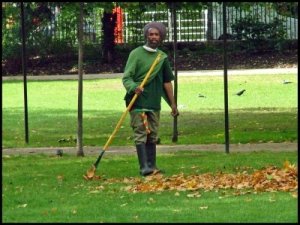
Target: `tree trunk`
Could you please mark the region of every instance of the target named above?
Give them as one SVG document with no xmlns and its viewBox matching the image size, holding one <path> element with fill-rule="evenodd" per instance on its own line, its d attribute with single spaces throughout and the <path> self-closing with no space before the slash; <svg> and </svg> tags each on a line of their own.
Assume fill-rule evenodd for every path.
<svg viewBox="0 0 300 225">
<path fill-rule="evenodd" d="M 78 23 L 78 42 L 79 46 L 78 53 L 78 119 L 77 140 L 77 156 L 84 156 L 82 139 L 83 129 L 83 122 L 82 118 L 83 118 L 82 112 L 83 104 L 82 106 L 83 90 L 83 2 L 80 2 L 80 11 Z"/>
</svg>

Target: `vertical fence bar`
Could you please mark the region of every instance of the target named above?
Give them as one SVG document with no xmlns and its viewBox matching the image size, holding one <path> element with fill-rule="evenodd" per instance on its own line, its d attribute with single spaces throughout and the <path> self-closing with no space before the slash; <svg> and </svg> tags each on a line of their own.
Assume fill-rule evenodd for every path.
<svg viewBox="0 0 300 225">
<path fill-rule="evenodd" d="M 125 27 L 125 29 L 123 29 L 125 33 L 124 35 L 125 39 L 125 43 L 128 43 L 128 37 L 129 39 L 128 34 L 128 14 L 124 9 L 125 20 L 124 24 L 125 23 L 123 27 Z"/>
<path fill-rule="evenodd" d="M 226 2 L 223 2 L 223 34 L 224 38 L 223 41 L 223 45 L 224 51 L 223 49 L 224 68 L 224 99 L 225 119 L 225 149 L 226 153 L 229 153 L 229 125 L 228 106 L 228 87 L 227 68 L 227 19 L 226 6 Z"/>
<path fill-rule="evenodd" d="M 209 41 L 213 40 L 213 27 L 214 23 L 213 16 L 214 18 L 213 7 L 213 3 L 211 2 L 208 7 L 207 16 L 207 31 L 206 40 L 210 40 Z"/>
<path fill-rule="evenodd" d="M 25 142 L 28 143 L 29 143 L 28 120 L 28 110 L 27 91 L 27 70 L 26 51 L 26 36 L 25 27 L 24 4 L 25 3 L 21 2 L 21 21 L 22 39 L 22 63 L 24 90 L 24 113 L 25 131 Z"/>
<path fill-rule="evenodd" d="M 168 10 L 168 41 L 171 42 L 172 42 L 173 38 L 172 37 L 172 28 L 173 30 L 172 25 L 172 15 L 169 9 Z"/>
<path fill-rule="evenodd" d="M 178 90 L 177 73 L 177 64 L 176 60 L 177 54 L 176 56 L 177 50 L 177 26 L 176 11 L 174 3 L 172 1 L 172 16 L 173 26 L 174 32 L 173 30 L 174 38 L 173 46 L 174 50 L 174 73 L 175 77 L 174 82 L 174 96 L 175 102 L 177 105 L 177 94 Z M 177 116 L 174 116 L 173 121 L 173 133 L 172 142 L 177 142 L 178 138 L 177 120 Z"/>
<path fill-rule="evenodd" d="M 83 15 L 84 9 L 84 4 L 85 3 L 81 2 L 79 3 L 80 9 L 79 16 L 77 24 L 78 25 L 77 29 L 78 49 L 78 90 L 77 109 L 78 107 L 77 114 L 77 156 L 84 156 L 83 147 L 83 51 L 84 21 Z"/>
<path fill-rule="evenodd" d="M 201 29 L 200 30 L 200 41 L 203 40 L 205 40 L 205 36 L 207 41 L 208 39 L 207 37 L 209 36 L 208 32 L 209 34 L 208 29 L 208 21 L 207 23 L 208 19 L 207 21 L 208 15 L 208 10 L 205 10 L 204 13 L 204 21 L 202 21 L 202 15 L 203 15 L 201 11 L 200 12 L 200 17 L 201 19 L 200 23 L 203 28 Z M 203 37 L 201 37 L 202 35 L 202 29 L 203 31 Z M 206 37 L 205 35 L 206 33 Z"/>
</svg>

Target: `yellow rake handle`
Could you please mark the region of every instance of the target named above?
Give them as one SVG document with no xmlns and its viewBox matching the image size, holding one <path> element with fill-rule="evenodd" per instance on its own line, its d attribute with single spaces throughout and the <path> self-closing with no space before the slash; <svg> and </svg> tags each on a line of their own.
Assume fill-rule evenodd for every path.
<svg viewBox="0 0 300 225">
<path fill-rule="evenodd" d="M 135 94 L 124 112 L 123 113 L 115 128 L 113 132 L 110 136 L 105 145 L 103 148 L 103 152 L 104 151 L 107 149 L 113 138 L 119 129 L 127 114 L 133 105 L 136 100 L 138 96 L 138 94 Z M 140 88 L 143 88 L 145 84 L 150 76 L 153 70 L 159 61 L 161 56 L 161 54 L 160 52 L 154 61 L 144 79 L 140 85 Z"/>
</svg>

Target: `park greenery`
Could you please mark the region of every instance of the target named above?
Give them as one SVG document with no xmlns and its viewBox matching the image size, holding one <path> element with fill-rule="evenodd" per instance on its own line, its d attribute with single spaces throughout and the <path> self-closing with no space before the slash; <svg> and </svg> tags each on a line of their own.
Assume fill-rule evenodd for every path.
<svg viewBox="0 0 300 225">
<path fill-rule="evenodd" d="M 78 44 L 78 35 L 77 31 L 79 16 L 80 3 L 42 2 L 24 2 L 25 22 L 26 51 L 29 64 L 34 60 L 39 59 L 42 61 L 48 59 L 55 60 L 55 58 L 69 60 L 77 56 Z M 110 18 L 113 14 L 112 11 L 114 7 L 119 6 L 126 9 L 130 13 L 136 15 L 140 15 L 148 11 L 167 10 L 175 7 L 176 10 L 199 10 L 206 9 L 211 7 L 211 2 L 178 2 L 174 3 L 162 2 L 94 2 L 84 4 L 84 19 L 87 27 L 90 23 L 91 19 L 96 15 L 101 15 L 99 19 L 102 29 L 101 37 L 96 37 L 102 40 L 99 49 L 102 61 L 112 63 L 109 59 L 109 55 L 113 55 L 115 46 L 113 29 L 108 30 Z M 2 4 L 2 61 L 4 68 L 9 67 L 8 71 L 4 70 L 8 76 L 10 72 L 21 73 L 21 50 L 22 50 L 20 14 L 20 3 L 7 2 Z M 271 43 L 268 49 L 278 50 L 282 50 L 284 45 L 286 32 L 278 18 L 267 24 L 258 21 L 259 13 L 237 21 L 232 28 L 235 35 L 231 35 L 238 40 L 246 40 L 249 51 L 260 47 L 262 41 L 271 40 Z M 274 10 L 280 15 L 298 18 L 298 2 L 229 2 L 225 4 L 229 7 L 241 8 L 246 11 L 252 6 L 256 4 L 266 8 Z M 47 30 L 52 23 L 56 23 L 55 32 Z M 93 60 L 87 53 L 84 60 Z M 59 15 L 52 10 L 56 7 L 59 9 Z M 92 44 L 85 40 L 84 45 Z M 138 34 L 141 36 L 138 40 L 142 39 L 142 35 Z M 130 44 L 138 44 L 136 43 L 127 43 Z"/>
</svg>

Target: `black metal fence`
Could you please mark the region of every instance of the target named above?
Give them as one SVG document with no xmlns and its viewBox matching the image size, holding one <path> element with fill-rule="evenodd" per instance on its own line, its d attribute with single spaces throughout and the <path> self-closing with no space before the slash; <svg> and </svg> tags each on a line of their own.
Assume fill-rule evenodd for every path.
<svg viewBox="0 0 300 225">
<path fill-rule="evenodd" d="M 143 28 L 148 22 L 155 21 L 161 22 L 166 25 L 167 30 L 166 41 L 173 41 L 173 29 L 171 21 L 171 13 L 168 9 L 167 11 L 147 12 L 142 15 L 137 16 L 133 16 L 126 12 L 123 13 L 124 17 L 123 32 L 123 37 L 124 43 L 135 43 L 144 41 L 143 35 Z M 206 41 L 206 27 L 207 19 L 205 15 L 205 11 L 191 10 L 177 11 L 177 35 L 178 35 L 177 39 L 179 42 L 202 41 Z"/>
<path fill-rule="evenodd" d="M 241 9 L 236 9 L 233 7 L 227 7 L 227 33 L 232 33 L 232 29 L 231 26 L 238 20 L 247 16 L 251 16 L 259 18 L 259 22 L 260 21 L 264 23 L 268 23 L 272 22 L 276 18 L 282 21 L 282 24 L 285 28 L 287 35 L 286 39 L 291 40 L 298 39 L 298 19 L 296 19 L 291 17 L 287 17 L 277 14 L 275 10 L 271 8 L 267 8 L 259 5 L 253 5 L 248 12 Z M 214 8 L 213 13 L 213 39 L 217 39 L 223 32 L 223 22 L 222 17 L 223 15 L 221 6 Z"/>
<path fill-rule="evenodd" d="M 222 4 L 213 2 L 211 7 L 200 11 L 196 9 L 192 10 L 183 10 L 177 11 L 177 42 L 189 42 L 213 40 L 217 40 L 222 35 L 223 31 Z M 144 41 L 143 34 L 143 28 L 145 24 L 153 20 L 161 22 L 165 24 L 167 29 L 166 42 L 173 42 L 173 31 L 171 13 L 167 8 L 160 11 L 149 11 L 142 13 L 136 13 L 123 9 L 119 10 L 117 28 L 116 43 L 140 43 Z M 276 17 L 281 20 L 286 32 L 286 39 L 298 40 L 298 19 L 290 17 L 285 17 L 277 14 L 273 8 L 268 8 L 261 5 L 254 5 L 250 10 L 244 11 L 241 8 L 227 7 L 227 33 L 232 33 L 232 26 L 240 19 L 250 15 L 257 17 L 261 22 L 268 23 L 272 22 Z M 74 45 L 77 41 L 76 30 L 76 19 L 74 16 L 69 18 L 64 17 L 57 6 L 52 9 L 54 16 L 49 26 L 41 28 L 41 32 L 36 32 L 35 35 L 44 35 L 50 39 L 63 40 Z M 92 14 L 85 18 L 84 33 L 84 40 L 90 43 L 101 44 L 103 39 L 102 22 L 103 9 L 95 8 Z M 35 38 L 34 36 L 29 38 Z"/>
<path fill-rule="evenodd" d="M 189 42 L 213 40 L 217 40 L 222 35 L 223 31 L 222 5 L 213 2 L 213 7 L 210 9 L 206 9 L 201 11 L 197 10 L 183 10 L 177 11 L 177 42 Z M 173 42 L 173 29 L 171 21 L 171 12 L 167 9 L 163 11 L 153 11 L 140 14 L 133 14 L 126 11 L 126 9 L 122 9 L 122 13 L 121 28 L 118 33 L 117 43 L 139 43 L 144 41 L 143 34 L 143 27 L 149 22 L 154 20 L 165 24 L 167 28 L 166 42 Z M 275 10 L 266 8 L 259 5 L 257 5 L 252 7 L 250 11 L 245 11 L 231 7 L 227 7 L 227 25 L 229 34 L 233 32 L 231 26 L 234 24 L 240 19 L 250 15 L 259 18 L 260 21 L 266 23 L 270 23 L 276 18 L 281 20 L 287 34 L 286 39 L 298 39 L 298 19 L 290 17 L 285 17 L 277 14 Z M 101 27 L 101 13 L 98 13 L 89 18 L 85 28 L 85 36 L 86 40 L 96 43 L 101 43 L 102 32 Z"/>
</svg>

